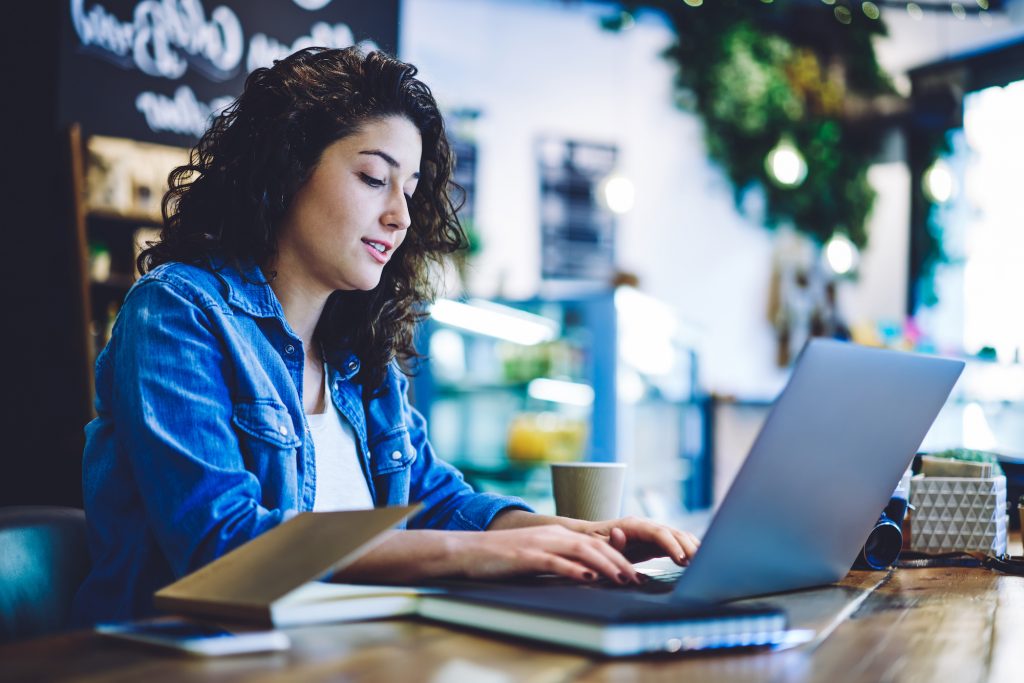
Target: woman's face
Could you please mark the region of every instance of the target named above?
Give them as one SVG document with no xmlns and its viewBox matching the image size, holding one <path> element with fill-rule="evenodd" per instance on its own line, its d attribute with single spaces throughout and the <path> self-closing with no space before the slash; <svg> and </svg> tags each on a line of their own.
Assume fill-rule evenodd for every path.
<svg viewBox="0 0 1024 683">
<path fill-rule="evenodd" d="M 378 285 L 383 269 L 403 241 L 410 224 L 408 202 L 418 182 L 422 143 L 418 129 L 405 117 L 393 116 L 364 124 L 359 131 L 328 146 L 307 182 L 297 192 L 284 218 L 279 235 L 276 268 L 282 275 L 287 268 L 289 277 L 304 281 L 315 291 L 370 290 Z"/>
</svg>

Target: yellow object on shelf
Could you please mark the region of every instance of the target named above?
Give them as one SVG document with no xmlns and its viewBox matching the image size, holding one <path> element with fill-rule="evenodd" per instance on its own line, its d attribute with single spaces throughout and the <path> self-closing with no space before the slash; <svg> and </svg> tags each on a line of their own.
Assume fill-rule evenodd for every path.
<svg viewBox="0 0 1024 683">
<path fill-rule="evenodd" d="M 521 413 L 511 419 L 508 430 L 506 451 L 508 459 L 519 461 L 573 461 L 582 459 L 587 437 L 587 426 L 585 420 L 566 416 L 551 412 Z"/>
</svg>

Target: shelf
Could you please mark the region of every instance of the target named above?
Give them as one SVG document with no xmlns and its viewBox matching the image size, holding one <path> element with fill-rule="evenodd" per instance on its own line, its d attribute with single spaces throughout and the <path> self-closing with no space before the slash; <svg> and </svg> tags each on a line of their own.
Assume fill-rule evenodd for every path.
<svg viewBox="0 0 1024 683">
<path fill-rule="evenodd" d="M 137 213 L 125 213 L 119 212 L 109 209 L 88 209 L 86 216 L 89 219 L 97 219 L 105 221 L 129 224 L 133 227 L 145 226 L 148 227 L 162 227 L 163 222 L 162 217 L 149 214 Z"/>
<path fill-rule="evenodd" d="M 508 460 L 488 464 L 464 460 L 456 460 L 451 463 L 468 476 L 505 481 L 521 481 L 533 476 L 540 470 L 546 470 L 552 462 L 548 461 L 518 461 Z"/>
<path fill-rule="evenodd" d="M 528 386 L 528 382 L 523 382 L 519 383 L 492 383 L 470 384 L 446 384 L 439 383 L 435 385 L 436 393 L 441 396 L 458 396 L 469 395 L 484 392 L 492 392 L 499 393 L 504 392 L 520 394 L 525 394 Z"/>
<path fill-rule="evenodd" d="M 135 282 L 130 276 L 117 274 L 113 274 L 105 280 L 91 280 L 90 283 L 93 287 L 110 291 L 126 293 Z"/>
</svg>

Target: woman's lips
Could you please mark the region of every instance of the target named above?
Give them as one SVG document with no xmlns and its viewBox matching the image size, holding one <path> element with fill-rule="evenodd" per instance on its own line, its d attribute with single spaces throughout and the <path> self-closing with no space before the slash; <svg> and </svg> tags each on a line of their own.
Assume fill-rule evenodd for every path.
<svg viewBox="0 0 1024 683">
<path fill-rule="evenodd" d="M 389 255 L 387 251 L 382 252 L 373 246 L 370 242 L 364 241 L 364 247 L 377 262 L 381 264 L 386 264 L 389 259 Z M 377 243 L 380 244 L 384 243 Z"/>
</svg>

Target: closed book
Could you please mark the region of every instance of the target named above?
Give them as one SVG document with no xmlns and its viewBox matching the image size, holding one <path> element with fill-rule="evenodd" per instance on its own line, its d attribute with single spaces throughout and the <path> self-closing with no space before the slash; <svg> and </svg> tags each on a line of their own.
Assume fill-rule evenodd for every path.
<svg viewBox="0 0 1024 683">
<path fill-rule="evenodd" d="M 582 587 L 561 586 L 499 587 L 462 587 L 448 585 L 444 594 L 420 596 L 419 615 L 430 619 L 615 656 L 623 656 L 657 652 L 674 652 L 722 648 L 771 646 L 782 642 L 786 635 L 787 617 L 784 611 L 769 605 L 733 605 L 699 602 L 610 590 L 588 590 Z"/>
<path fill-rule="evenodd" d="M 413 513 L 418 507 L 396 507 L 367 510 L 301 513 L 157 592 L 154 597 L 155 608 L 167 612 L 207 618 L 242 621 L 270 626 L 282 626 L 402 615 L 414 612 L 419 589 L 398 587 L 350 585 L 316 581 L 346 566 L 384 537 L 385 532 Z"/>
</svg>

